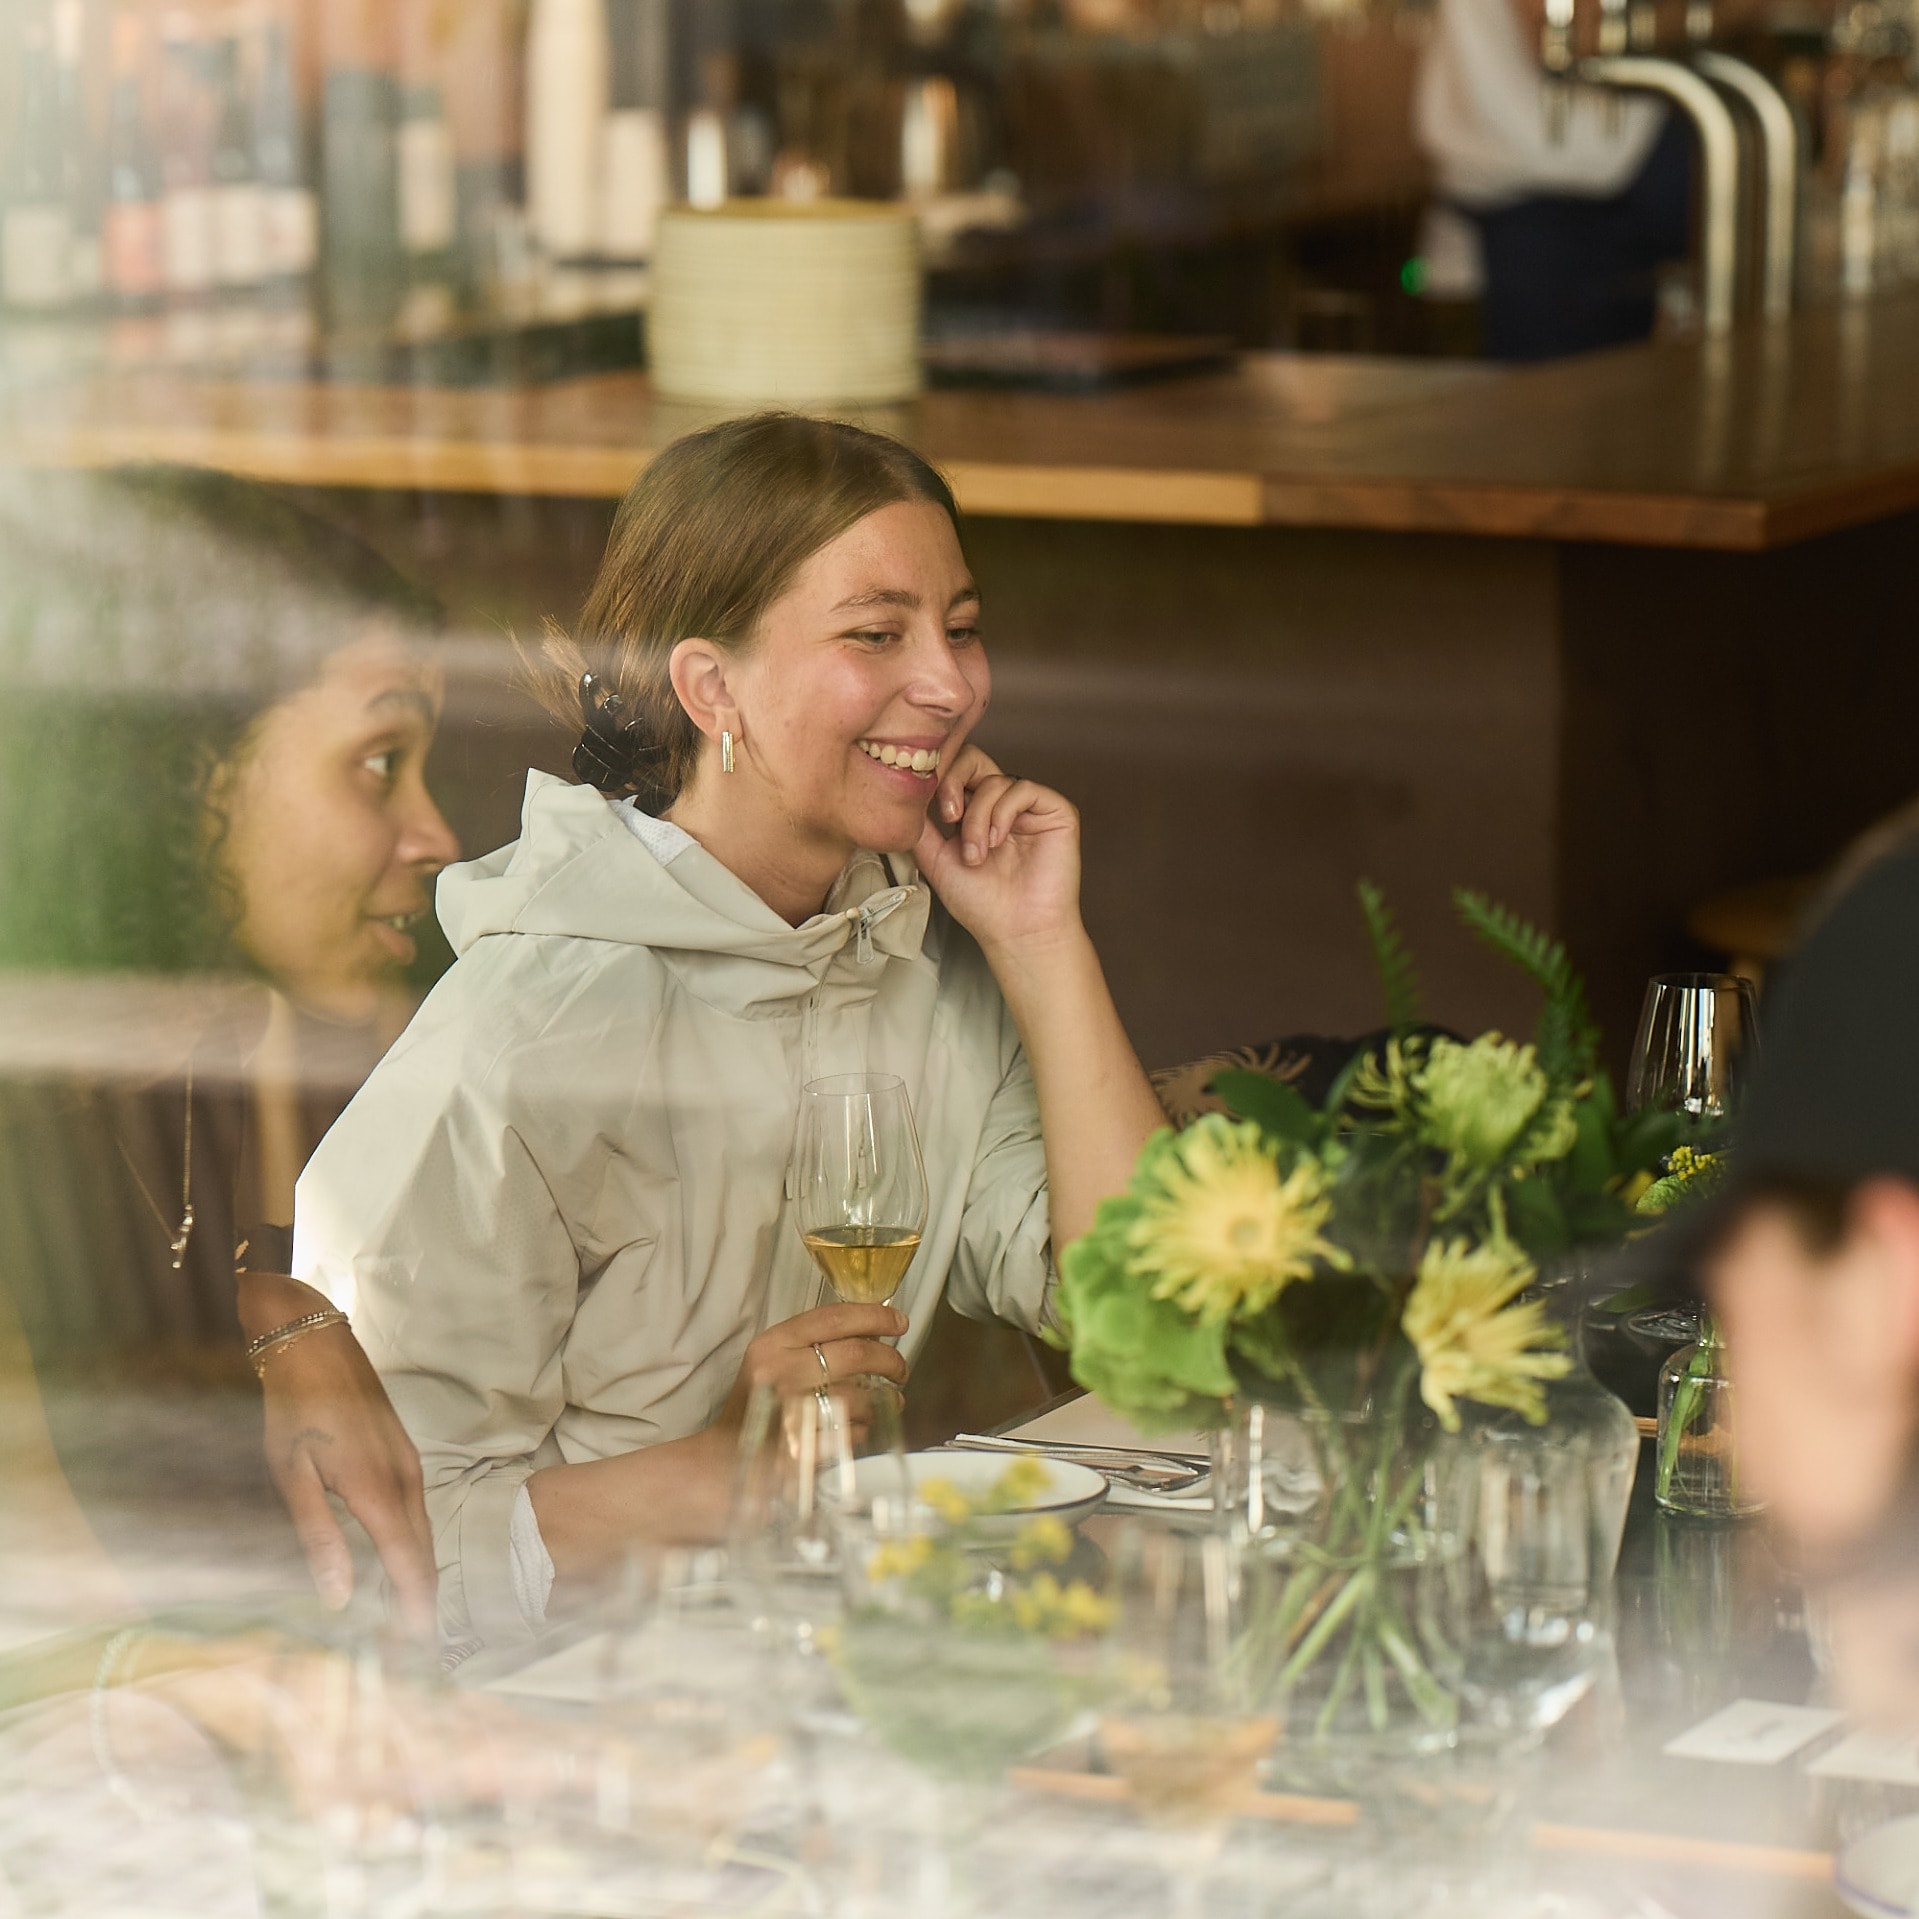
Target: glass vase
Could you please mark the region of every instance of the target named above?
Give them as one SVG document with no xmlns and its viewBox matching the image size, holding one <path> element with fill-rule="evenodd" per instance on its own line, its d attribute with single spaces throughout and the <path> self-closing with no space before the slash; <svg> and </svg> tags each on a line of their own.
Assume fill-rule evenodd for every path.
<svg viewBox="0 0 1919 1919">
<path fill-rule="evenodd" d="M 1726 1367 L 1724 1348 L 1716 1328 L 1708 1323 L 1700 1340 L 1671 1354 L 1662 1369 L 1659 1386 L 1655 1498 L 1662 1511 L 1696 1518 L 1737 1519 L 1759 1513 L 1764 1506 L 1745 1486 L 1739 1472 L 1736 1389 Z"/>
<path fill-rule="evenodd" d="M 1239 1648 L 1245 1699 L 1281 1726 L 1272 1768 L 1278 1784 L 1305 1791 L 1359 1791 L 1381 1767 L 1451 1746 L 1457 1730 L 1457 1696 L 1435 1672 L 1423 1627 L 1435 1567 L 1458 1552 L 1468 1482 L 1461 1448 L 1446 1439 L 1415 1399 L 1408 1379 L 1366 1413 L 1288 1413 L 1257 1404 L 1240 1407 L 1231 1437 L 1219 1450 L 1227 1470 L 1217 1514 L 1237 1550 L 1248 1628 Z"/>
</svg>

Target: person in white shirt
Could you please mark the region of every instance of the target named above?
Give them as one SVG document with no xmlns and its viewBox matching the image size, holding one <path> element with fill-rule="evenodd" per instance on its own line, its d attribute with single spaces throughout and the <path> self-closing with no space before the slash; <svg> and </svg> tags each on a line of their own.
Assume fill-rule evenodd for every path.
<svg viewBox="0 0 1919 1919">
<path fill-rule="evenodd" d="M 1486 352 L 1503 361 L 1537 361 L 1646 339 L 1654 328 L 1657 269 L 1689 251 L 1691 208 L 1691 134 L 1654 98 L 1570 85 L 1555 99 L 1539 61 L 1537 15 L 1523 0 L 1440 0 L 1415 100 L 1415 133 L 1432 164 L 1441 207 L 1464 216 L 1478 243 Z"/>
</svg>

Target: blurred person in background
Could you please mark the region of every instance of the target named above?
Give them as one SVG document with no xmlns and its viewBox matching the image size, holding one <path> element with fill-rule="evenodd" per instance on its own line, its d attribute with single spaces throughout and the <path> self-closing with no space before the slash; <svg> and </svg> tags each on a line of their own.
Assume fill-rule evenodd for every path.
<svg viewBox="0 0 1919 1919">
<path fill-rule="evenodd" d="M 1458 261 L 1439 293 L 1469 292 L 1472 267 L 1460 258 L 1476 245 L 1485 352 L 1505 361 L 1536 361 L 1643 340 L 1654 331 L 1657 270 L 1688 257 L 1691 221 L 1691 134 L 1661 101 L 1587 86 L 1548 87 L 1539 61 L 1543 0 L 1440 0 L 1419 77 L 1415 106 L 1415 137 L 1433 165 L 1438 203 L 1429 215 L 1420 251 L 1431 259 Z"/>
<path fill-rule="evenodd" d="M 326 1303 L 287 1277 L 293 1182 L 307 1153 L 403 1022 L 429 879 L 459 851 L 423 780 L 440 708 L 440 677 L 427 652 L 438 608 L 367 547 L 257 485 L 208 472 L 154 468 L 90 475 L 0 475 L 0 1260 L 23 1334 L 11 1342 L 13 1399 L 25 1407 L 38 1371 L 79 1383 L 99 1425 L 115 1421 L 128 1379 L 234 1380 L 247 1341 L 326 1311 Z M 260 1354 L 267 1460 L 324 1597 L 343 1604 L 353 1585 L 352 1557 L 326 1498 L 335 1492 L 367 1529 L 411 1618 L 431 1619 L 433 1576 L 415 1453 L 347 1327 L 323 1322 Z M 0 1506 L 58 1508 L 55 1460 L 37 1447 L 38 1472 L 0 1474 Z M 37 1527 L 0 1522 L 0 1556 L 33 1566 Z"/>
<path fill-rule="evenodd" d="M 1824 1631 L 1814 1636 L 1853 1711 L 1919 1725 L 1919 996 L 1919 854 L 1908 850 L 1866 872 L 1821 923 L 1783 977 L 1767 1023 L 1765 1046 L 1734 1146 L 1734 1187 L 1702 1221 L 1708 1292 L 1724 1333 L 1738 1399 L 1737 1458 L 1748 1489 L 1768 1502 L 1770 1524 L 1817 1584 Z"/>
</svg>

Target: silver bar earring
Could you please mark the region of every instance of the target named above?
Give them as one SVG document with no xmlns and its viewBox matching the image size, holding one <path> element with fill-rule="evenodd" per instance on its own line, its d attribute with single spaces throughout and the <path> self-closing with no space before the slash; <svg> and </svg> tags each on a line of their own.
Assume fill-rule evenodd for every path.
<svg viewBox="0 0 1919 1919">
<path fill-rule="evenodd" d="M 722 759 L 722 773 L 731 774 L 734 770 L 734 751 L 733 736 L 730 730 L 723 730 L 721 739 Z"/>
</svg>

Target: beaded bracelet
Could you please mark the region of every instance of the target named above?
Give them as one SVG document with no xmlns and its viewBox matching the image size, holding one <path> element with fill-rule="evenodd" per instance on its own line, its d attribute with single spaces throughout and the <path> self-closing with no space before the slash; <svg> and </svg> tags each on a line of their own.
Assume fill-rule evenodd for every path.
<svg viewBox="0 0 1919 1919">
<path fill-rule="evenodd" d="M 331 1326 L 348 1324 L 348 1314 L 337 1309 L 329 1308 L 299 1317 L 254 1339 L 246 1348 L 246 1356 L 257 1376 L 264 1378 L 264 1362 L 274 1351 L 311 1333 Z"/>
</svg>

